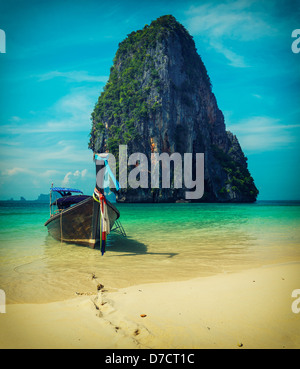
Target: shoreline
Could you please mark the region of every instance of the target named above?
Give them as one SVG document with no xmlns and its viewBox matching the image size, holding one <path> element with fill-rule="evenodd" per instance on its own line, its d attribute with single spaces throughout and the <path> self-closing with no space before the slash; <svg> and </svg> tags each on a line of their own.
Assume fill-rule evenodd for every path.
<svg viewBox="0 0 300 369">
<path fill-rule="evenodd" d="M 185 349 L 218 348 L 246 349 L 258 348 L 267 349 L 300 348 L 300 314 L 292 313 L 292 291 L 300 288 L 300 262 L 273 264 L 232 273 L 225 273 L 178 282 L 169 282 L 142 284 L 110 291 L 95 278 L 95 285 L 100 291 L 93 295 L 81 296 L 68 300 L 43 304 L 7 304 L 5 314 L 0 314 L 0 348 L 64 348 L 137 349 Z"/>
</svg>

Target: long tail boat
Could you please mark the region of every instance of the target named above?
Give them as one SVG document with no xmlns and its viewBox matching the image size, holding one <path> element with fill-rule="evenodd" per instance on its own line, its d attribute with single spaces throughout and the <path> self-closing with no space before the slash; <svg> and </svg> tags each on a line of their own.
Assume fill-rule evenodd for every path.
<svg viewBox="0 0 300 369">
<path fill-rule="evenodd" d="M 107 160 L 96 160 L 96 186 L 94 190 L 93 196 L 85 195 L 80 190 L 71 188 L 59 187 L 51 187 L 50 192 L 50 217 L 44 225 L 47 226 L 49 234 L 54 238 L 59 241 L 81 245 L 86 245 L 94 248 L 99 244 L 103 256 L 105 250 L 107 235 L 113 230 L 125 236 L 125 232 L 119 220 L 120 214 L 117 208 L 105 198 L 103 186 L 105 171 L 107 165 Z"/>
</svg>

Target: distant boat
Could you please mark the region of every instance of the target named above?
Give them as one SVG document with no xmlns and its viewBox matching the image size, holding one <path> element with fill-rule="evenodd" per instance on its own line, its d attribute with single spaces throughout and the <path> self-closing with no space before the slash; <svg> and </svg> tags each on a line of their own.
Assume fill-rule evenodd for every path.
<svg viewBox="0 0 300 369">
<path fill-rule="evenodd" d="M 50 235 L 57 240 L 64 242 L 72 243 L 80 245 L 86 245 L 95 248 L 99 243 L 103 255 L 105 251 L 106 239 L 108 234 L 113 230 L 125 236 L 125 232 L 121 224 L 118 220 L 120 216 L 118 209 L 105 198 L 103 189 L 96 184 L 93 196 L 84 195 L 82 191 L 76 189 L 61 187 L 50 187 L 50 217 L 45 224 Z M 103 168 L 106 164 L 96 166 L 96 175 Z"/>
</svg>

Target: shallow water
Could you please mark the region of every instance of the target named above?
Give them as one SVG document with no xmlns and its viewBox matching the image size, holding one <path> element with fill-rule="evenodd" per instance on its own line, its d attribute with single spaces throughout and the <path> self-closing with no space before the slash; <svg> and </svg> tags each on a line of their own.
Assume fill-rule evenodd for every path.
<svg viewBox="0 0 300 369">
<path fill-rule="evenodd" d="M 300 260 L 300 203 L 290 202 L 259 202 L 255 204 L 116 204 L 121 213 L 121 220 L 127 234 L 127 239 L 113 233 L 109 237 L 106 255 L 102 257 L 99 249 L 94 249 L 58 242 L 50 237 L 44 224 L 49 215 L 47 203 L 0 203 L 0 288 L 5 291 L 8 303 L 36 303 L 60 300 L 75 297 L 76 293 L 90 293 L 96 291 L 92 274 L 107 288 L 118 288 L 136 284 L 189 279 L 200 276 L 207 276 L 219 273 L 236 271 L 262 265 Z"/>
</svg>

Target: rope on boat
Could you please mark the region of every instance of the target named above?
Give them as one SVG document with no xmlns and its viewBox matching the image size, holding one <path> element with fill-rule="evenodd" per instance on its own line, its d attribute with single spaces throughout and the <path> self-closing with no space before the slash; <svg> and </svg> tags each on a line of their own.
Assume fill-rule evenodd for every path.
<svg viewBox="0 0 300 369">
<path fill-rule="evenodd" d="M 101 250 L 102 256 L 105 252 L 107 235 L 110 233 L 110 224 L 107 207 L 107 204 L 105 196 L 95 188 L 93 195 L 94 200 L 100 203 L 100 228 L 101 246 Z"/>
<path fill-rule="evenodd" d="M 61 237 L 61 245 L 63 241 L 63 237 L 62 224 L 62 210 L 60 213 L 60 223 Z"/>
</svg>

